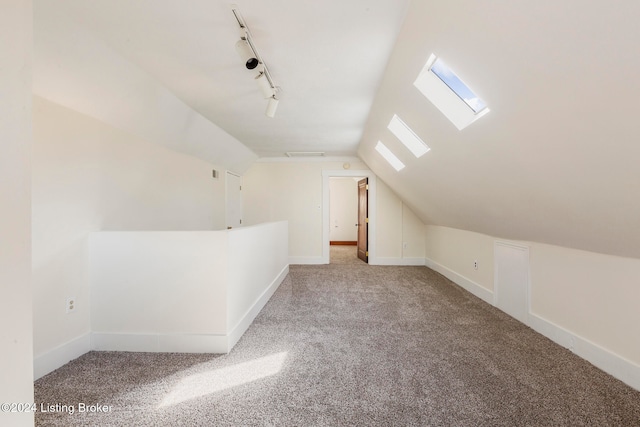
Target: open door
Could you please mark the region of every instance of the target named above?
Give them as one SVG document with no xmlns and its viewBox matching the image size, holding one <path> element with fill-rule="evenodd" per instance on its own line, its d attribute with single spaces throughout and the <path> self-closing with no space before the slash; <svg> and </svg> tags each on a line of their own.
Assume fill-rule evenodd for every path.
<svg viewBox="0 0 640 427">
<path fill-rule="evenodd" d="M 233 173 L 227 171 L 226 176 L 226 219 L 227 229 L 237 228 L 242 225 L 242 210 L 241 187 L 241 177 Z"/>
<path fill-rule="evenodd" d="M 358 231 L 357 239 L 358 257 L 365 262 L 368 262 L 368 177 L 358 181 Z"/>
</svg>

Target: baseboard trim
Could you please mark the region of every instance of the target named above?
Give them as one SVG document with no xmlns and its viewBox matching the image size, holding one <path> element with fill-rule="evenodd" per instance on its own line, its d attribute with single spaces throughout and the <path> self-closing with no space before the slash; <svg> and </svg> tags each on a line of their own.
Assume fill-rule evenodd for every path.
<svg viewBox="0 0 640 427">
<path fill-rule="evenodd" d="M 267 288 L 251 307 L 247 311 L 236 325 L 232 328 L 228 334 L 228 351 L 230 351 L 240 339 L 275 292 L 283 281 L 289 272 L 289 265 L 286 265 Z"/>
<path fill-rule="evenodd" d="M 635 389 L 640 391 L 640 366 L 584 338 L 574 334 L 568 330 L 536 314 L 529 312 L 526 324 L 534 330 L 571 351 L 600 369 Z M 453 282 L 492 305 L 493 305 L 493 293 L 489 291 L 465 277 L 434 261 L 427 258 L 424 265 L 443 275 Z"/>
<path fill-rule="evenodd" d="M 228 345 L 228 335 L 204 334 L 135 334 L 95 332 L 91 334 L 91 349 L 97 351 L 119 351 L 142 352 L 169 352 L 192 353 L 227 353 Z"/>
<path fill-rule="evenodd" d="M 469 279 L 446 267 L 428 258 L 425 258 L 425 266 L 443 275 L 453 282 L 460 286 L 474 295 L 488 303 L 493 305 L 493 292 L 485 288 Z"/>
<path fill-rule="evenodd" d="M 70 361 L 79 357 L 91 350 L 91 333 L 87 333 L 58 346 L 53 349 L 34 358 L 33 362 L 34 368 L 34 381 L 53 371 L 61 367 Z"/>
<path fill-rule="evenodd" d="M 330 245 L 335 245 L 352 246 L 357 246 L 357 241 L 330 241 Z"/>
<path fill-rule="evenodd" d="M 378 265 L 401 266 L 425 266 L 425 258 L 403 258 L 381 257 L 377 257 L 374 259 L 369 259 L 371 265 Z"/>
<path fill-rule="evenodd" d="M 326 262 L 324 262 L 322 257 L 295 257 L 290 256 L 289 259 L 289 264 L 292 265 L 300 265 L 321 264 L 326 264 Z"/>
<path fill-rule="evenodd" d="M 574 334 L 558 325 L 540 316 L 533 313 L 529 313 L 529 326 L 536 331 L 562 346 L 568 349 L 580 357 L 586 360 L 595 366 L 635 389 L 640 391 L 640 366 L 586 339 Z"/>
<path fill-rule="evenodd" d="M 228 353 L 239 340 L 268 301 L 278 288 L 289 272 L 289 266 L 286 265 L 251 307 L 247 311 L 239 322 L 226 334 L 140 334 L 93 332 L 91 337 L 90 349 L 97 351 L 162 352 L 199 353 L 217 353 L 221 354 Z"/>
</svg>

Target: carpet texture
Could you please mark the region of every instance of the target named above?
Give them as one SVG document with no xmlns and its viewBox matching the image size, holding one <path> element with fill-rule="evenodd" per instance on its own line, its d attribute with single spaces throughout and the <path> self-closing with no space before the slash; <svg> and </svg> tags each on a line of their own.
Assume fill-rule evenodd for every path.
<svg viewBox="0 0 640 427">
<path fill-rule="evenodd" d="M 640 426 L 640 393 L 620 382 L 425 267 L 369 266 L 363 263 L 351 265 L 290 266 L 289 275 L 230 354 L 226 355 L 90 352 L 35 382 L 36 403 L 73 405 L 77 412 L 36 413 L 36 426 L 444 426 Z M 77 413 L 78 403 L 110 405 L 110 413 Z"/>
<path fill-rule="evenodd" d="M 343 245 L 335 245 L 330 247 L 330 264 L 359 264 L 364 265 L 366 263 L 357 257 L 357 246 Z"/>
</svg>

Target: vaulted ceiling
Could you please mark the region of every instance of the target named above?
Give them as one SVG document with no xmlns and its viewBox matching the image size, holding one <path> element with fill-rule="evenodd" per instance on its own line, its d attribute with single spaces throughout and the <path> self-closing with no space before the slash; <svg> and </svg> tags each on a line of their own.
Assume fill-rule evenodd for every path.
<svg viewBox="0 0 640 427">
<path fill-rule="evenodd" d="M 233 47 L 240 36 L 229 3 L 220 1 L 35 0 L 34 93 L 165 145 L 243 171 L 259 156 L 281 156 L 288 151 L 322 151 L 329 155 L 359 155 L 426 223 L 448 226 L 505 238 L 529 240 L 617 255 L 640 258 L 640 159 L 638 110 L 640 63 L 638 52 L 640 3 L 630 0 L 611 2 L 572 0 L 554 2 L 474 1 L 470 0 L 434 1 L 363 0 L 310 2 L 241 0 L 236 2 L 277 85 L 281 87 L 279 108 L 274 119 L 265 117 L 266 101 Z M 460 132 L 412 84 L 431 52 L 442 58 L 488 103 L 491 112 Z M 416 160 L 385 127 L 396 113 L 431 147 L 431 151 Z M 396 173 L 373 148 L 381 139 L 407 166 Z"/>
<path fill-rule="evenodd" d="M 597 1 L 517 2 L 507 0 L 486 2 L 464 1 L 437 2 L 413 1 L 371 111 L 359 151 L 360 157 L 399 194 L 426 223 L 449 226 L 505 238 L 528 240 L 623 256 L 640 257 L 640 157 L 638 107 L 640 84 L 634 80 L 640 73 L 640 58 L 638 54 L 640 3 L 631 1 L 609 3 Z M 475 92 L 487 102 L 491 112 L 460 131 L 412 85 L 431 52 L 444 59 Z M 431 147 L 431 151 L 417 160 L 385 128 L 395 112 Z M 372 147 L 380 139 L 408 166 L 399 172 L 391 169 Z"/>
<path fill-rule="evenodd" d="M 329 155 L 355 155 L 371 105 L 404 18 L 408 0 L 351 1 L 329 0 L 318 2 L 239 0 L 235 2 L 251 32 L 253 42 L 267 65 L 279 92 L 280 103 L 275 118 L 265 117 L 267 103 L 254 79 L 259 72 L 245 69 L 235 46 L 240 37 L 240 28 L 232 12 L 231 2 L 216 0 L 192 0 L 185 2 L 170 0 L 139 1 L 121 0 L 35 0 L 35 93 L 94 115 L 99 114 L 91 104 L 115 97 L 112 108 L 139 120 L 143 112 L 130 106 L 141 98 L 158 103 L 157 87 L 141 92 L 139 81 L 146 78 L 174 95 L 187 106 L 228 133 L 260 156 L 284 156 L 286 151 L 322 151 Z M 131 82 L 134 73 L 137 81 Z"/>
</svg>

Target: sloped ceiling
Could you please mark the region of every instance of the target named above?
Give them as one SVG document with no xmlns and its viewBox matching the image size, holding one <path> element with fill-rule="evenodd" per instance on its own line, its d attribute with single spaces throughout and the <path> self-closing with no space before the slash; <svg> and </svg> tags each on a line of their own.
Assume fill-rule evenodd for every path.
<svg viewBox="0 0 640 427">
<path fill-rule="evenodd" d="M 640 98 L 640 58 L 638 54 L 640 3 L 630 0 L 612 2 L 567 0 L 560 2 L 535 2 L 454 0 L 450 1 L 366 0 L 309 2 L 242 0 L 236 2 L 250 27 L 256 44 L 282 91 L 275 120 L 263 116 L 266 105 L 250 72 L 244 70 L 233 46 L 239 35 L 228 1 L 34 0 L 34 93 L 164 145 L 243 172 L 258 156 L 282 156 L 285 151 L 323 151 L 330 155 L 359 155 L 425 222 L 507 238 L 535 241 L 640 259 L 640 186 L 637 103 Z M 441 57 L 488 103 L 491 112 L 462 131 L 457 130 L 412 84 L 431 52 Z M 415 160 L 385 127 L 395 113 L 428 143 L 432 151 Z M 400 173 L 393 171 L 372 147 L 381 139 L 408 165 Z"/>
<path fill-rule="evenodd" d="M 242 144 L 253 154 L 243 157 L 253 162 L 257 156 L 283 156 L 288 151 L 324 151 L 328 156 L 355 155 L 369 111 L 408 7 L 408 0 L 329 0 L 318 2 L 239 0 L 234 2 L 215 0 L 190 0 L 186 2 L 171 0 L 136 1 L 126 0 L 34 0 L 35 30 L 34 67 L 34 90 L 36 94 L 120 127 L 147 134 L 154 140 L 170 139 L 166 144 L 178 150 L 185 135 L 179 132 L 197 118 L 199 131 L 191 131 L 191 152 L 199 153 Z M 246 70 L 234 46 L 241 34 L 231 9 L 231 3 L 236 3 L 252 33 L 254 42 L 278 86 L 280 102 L 275 118 L 265 117 L 266 103 L 254 79 L 258 72 Z M 201 130 L 213 125 L 226 133 L 226 137 L 211 129 L 208 133 Z M 227 158 L 231 153 L 221 156 L 209 155 L 208 159 Z M 242 170 L 246 162 L 234 161 Z"/>
<path fill-rule="evenodd" d="M 640 3 L 633 1 L 605 2 L 568 0 L 560 2 L 460 1 L 414 1 L 411 5 L 370 114 L 357 154 L 409 205 L 424 222 L 478 232 L 504 238 L 528 240 L 610 254 L 640 258 L 640 120 L 638 116 L 640 57 L 638 53 Z M 460 131 L 414 88 L 413 82 L 431 53 L 438 55 L 489 105 L 491 113 Z M 416 160 L 385 127 L 396 113 L 432 148 L 430 152 Z M 407 166 L 396 173 L 372 147 L 381 139 Z"/>
</svg>

